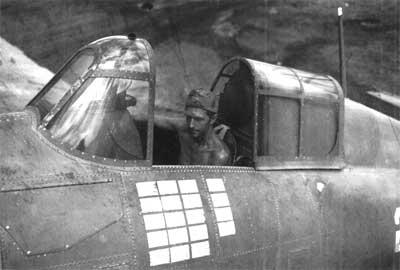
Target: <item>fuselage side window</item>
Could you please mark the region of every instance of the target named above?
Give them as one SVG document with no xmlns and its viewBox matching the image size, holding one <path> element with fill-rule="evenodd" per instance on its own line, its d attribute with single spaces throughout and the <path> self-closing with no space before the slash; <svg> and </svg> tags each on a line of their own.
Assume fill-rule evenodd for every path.
<svg viewBox="0 0 400 270">
<path fill-rule="evenodd" d="M 339 156 L 339 149 L 337 146 L 339 126 L 338 114 L 338 106 L 334 103 L 331 104 L 314 102 L 305 102 L 303 111 L 304 117 L 302 129 L 303 140 L 302 155 L 305 156 L 318 157 L 323 158 L 329 156 Z"/>
<path fill-rule="evenodd" d="M 298 114 L 300 106 L 299 102 L 297 100 L 288 98 L 263 95 L 259 95 L 259 109 L 258 142 L 258 156 L 270 156 L 282 158 L 291 158 L 297 156 L 299 143 L 299 125 Z"/>
<path fill-rule="evenodd" d="M 258 156 L 268 156 L 277 159 L 292 160 L 299 159 L 327 159 L 339 155 L 338 141 L 339 127 L 340 97 L 333 89 L 337 86 L 327 77 L 316 75 L 311 75 L 300 71 L 281 68 L 275 68 L 275 72 L 281 69 L 280 75 L 288 77 L 280 85 L 276 83 L 273 77 L 270 78 L 270 88 L 269 92 L 264 92 L 260 91 L 258 98 Z M 297 89 L 289 87 L 289 81 L 294 81 L 291 85 L 297 85 Z"/>
<path fill-rule="evenodd" d="M 268 74 L 265 80 L 260 82 L 260 86 L 257 90 L 257 105 L 258 109 L 257 120 L 257 148 L 256 167 L 260 169 L 279 168 L 289 169 L 302 168 L 320 168 L 339 169 L 343 166 L 341 146 L 343 127 L 343 108 L 343 95 L 340 87 L 334 79 L 328 76 L 314 74 L 289 68 L 266 64 L 262 65 L 254 63 L 254 68 L 260 68 L 259 77 L 264 79 L 263 74 Z"/>
</svg>

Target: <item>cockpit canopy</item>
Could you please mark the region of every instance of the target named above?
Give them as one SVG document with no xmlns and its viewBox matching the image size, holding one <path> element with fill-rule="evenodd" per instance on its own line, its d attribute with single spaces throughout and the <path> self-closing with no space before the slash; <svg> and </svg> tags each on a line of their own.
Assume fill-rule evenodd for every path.
<svg viewBox="0 0 400 270">
<path fill-rule="evenodd" d="M 343 94 L 341 87 L 332 77 L 313 74 L 285 67 L 273 65 L 243 58 L 234 58 L 223 67 L 212 86 L 212 90 L 220 94 L 218 117 L 218 123 L 229 126 L 236 141 L 237 147 L 236 159 L 245 159 L 254 164 L 257 169 L 324 168 L 343 168 L 343 115 L 344 111 Z"/>
<path fill-rule="evenodd" d="M 130 39 L 124 36 L 114 36 L 95 41 L 82 49 L 70 59 L 44 88 L 28 105 L 37 107 L 40 114 L 42 131 L 60 146 L 67 150 L 91 159 L 113 162 L 136 162 L 151 163 L 152 155 L 152 149 L 148 145 L 152 136 L 155 73 L 152 61 L 152 50 L 147 41 L 140 39 Z"/>
<path fill-rule="evenodd" d="M 145 40 L 120 36 L 113 36 L 95 41 L 78 51 L 32 101 L 28 105 L 38 108 L 40 121 L 40 132 L 57 146 L 76 156 L 107 164 L 149 166 L 153 164 L 153 140 L 155 81 L 155 71 L 151 46 Z M 230 127 L 230 142 L 226 142 L 235 159 L 233 165 L 242 166 L 254 166 L 258 169 L 299 169 L 317 168 L 337 169 L 343 167 L 343 121 L 344 107 L 342 89 L 333 78 L 260 62 L 243 58 L 234 58 L 224 65 L 210 89 L 219 95 L 219 107 L 217 115 L 217 123 Z M 168 132 L 161 136 L 163 142 L 156 142 L 160 151 L 155 151 L 156 164 L 172 164 L 172 153 L 176 153 L 175 144 L 168 142 L 176 140 L 165 138 Z M 167 153 L 165 161 L 159 153 Z"/>
</svg>

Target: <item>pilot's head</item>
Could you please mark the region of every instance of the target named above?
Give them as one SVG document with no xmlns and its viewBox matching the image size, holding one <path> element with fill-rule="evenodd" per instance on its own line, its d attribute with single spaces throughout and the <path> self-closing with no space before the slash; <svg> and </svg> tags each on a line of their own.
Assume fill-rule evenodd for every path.
<svg viewBox="0 0 400 270">
<path fill-rule="evenodd" d="M 200 141 L 204 138 L 214 122 L 216 117 L 217 108 L 215 95 L 213 93 L 200 88 L 200 89 L 192 89 L 187 98 L 186 103 L 185 109 L 186 121 L 189 133 L 195 140 Z"/>
</svg>

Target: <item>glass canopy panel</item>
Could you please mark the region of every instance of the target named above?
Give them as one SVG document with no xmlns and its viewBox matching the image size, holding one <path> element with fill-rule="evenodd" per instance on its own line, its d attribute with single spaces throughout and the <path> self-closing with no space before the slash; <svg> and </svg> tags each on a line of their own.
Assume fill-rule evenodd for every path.
<svg viewBox="0 0 400 270">
<path fill-rule="evenodd" d="M 117 40 L 111 40 L 101 45 L 103 49 L 101 58 L 99 62 L 98 69 L 101 70 L 112 70 L 138 72 L 143 72 L 147 73 L 150 72 L 149 57 L 145 44 L 141 42 L 137 41 L 128 40 L 122 39 Z"/>
<path fill-rule="evenodd" d="M 266 81 L 262 82 L 271 90 L 276 90 L 280 92 L 280 95 L 296 95 L 300 93 L 300 85 L 298 79 L 292 70 L 285 67 L 273 65 L 257 61 L 251 60 L 251 64 L 256 73 L 258 73 L 258 77 Z"/>
<path fill-rule="evenodd" d="M 145 159 L 147 136 L 148 104 L 149 92 L 149 82 L 136 80 L 110 77 L 105 78 L 101 77 L 87 79 L 79 90 L 68 102 L 50 123 L 47 127 L 55 140 L 71 149 L 75 149 L 87 154 L 106 158 L 122 160 L 141 160 Z"/>
<path fill-rule="evenodd" d="M 294 70 L 302 84 L 304 89 L 304 94 L 306 98 L 310 97 L 315 98 L 322 98 L 332 100 L 338 100 L 339 96 L 338 91 L 334 83 L 328 76 L 320 75 L 298 70 Z"/>
<path fill-rule="evenodd" d="M 93 63 L 95 58 L 94 51 L 91 49 L 85 49 L 76 55 L 54 78 L 43 90 L 44 95 L 39 99 L 35 102 L 34 100 L 33 105 L 38 107 L 40 114 L 42 120 L 45 115 L 47 115 L 54 105 L 58 103 L 68 90 L 70 90 L 75 83 L 86 73 Z"/>
</svg>

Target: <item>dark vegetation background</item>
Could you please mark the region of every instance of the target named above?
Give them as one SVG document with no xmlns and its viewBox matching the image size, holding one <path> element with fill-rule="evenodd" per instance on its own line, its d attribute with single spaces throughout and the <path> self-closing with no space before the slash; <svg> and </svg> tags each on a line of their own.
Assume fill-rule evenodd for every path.
<svg viewBox="0 0 400 270">
<path fill-rule="evenodd" d="M 39 64 L 55 72 L 68 57 L 84 44 L 104 36 L 134 32 L 139 36 L 149 40 L 155 50 L 157 66 L 157 106 L 169 109 L 181 109 L 184 96 L 192 87 L 209 87 L 224 62 L 230 58 L 237 55 L 323 74 L 329 74 L 338 79 L 337 6 L 344 6 L 345 26 L 346 60 L 348 72 L 348 96 L 357 101 L 365 103 L 367 90 L 382 91 L 392 94 L 400 95 L 399 0 L 267 0 L 263 1 L 251 0 L 106 0 L 1 0 L 0 36 L 19 48 Z"/>
</svg>

